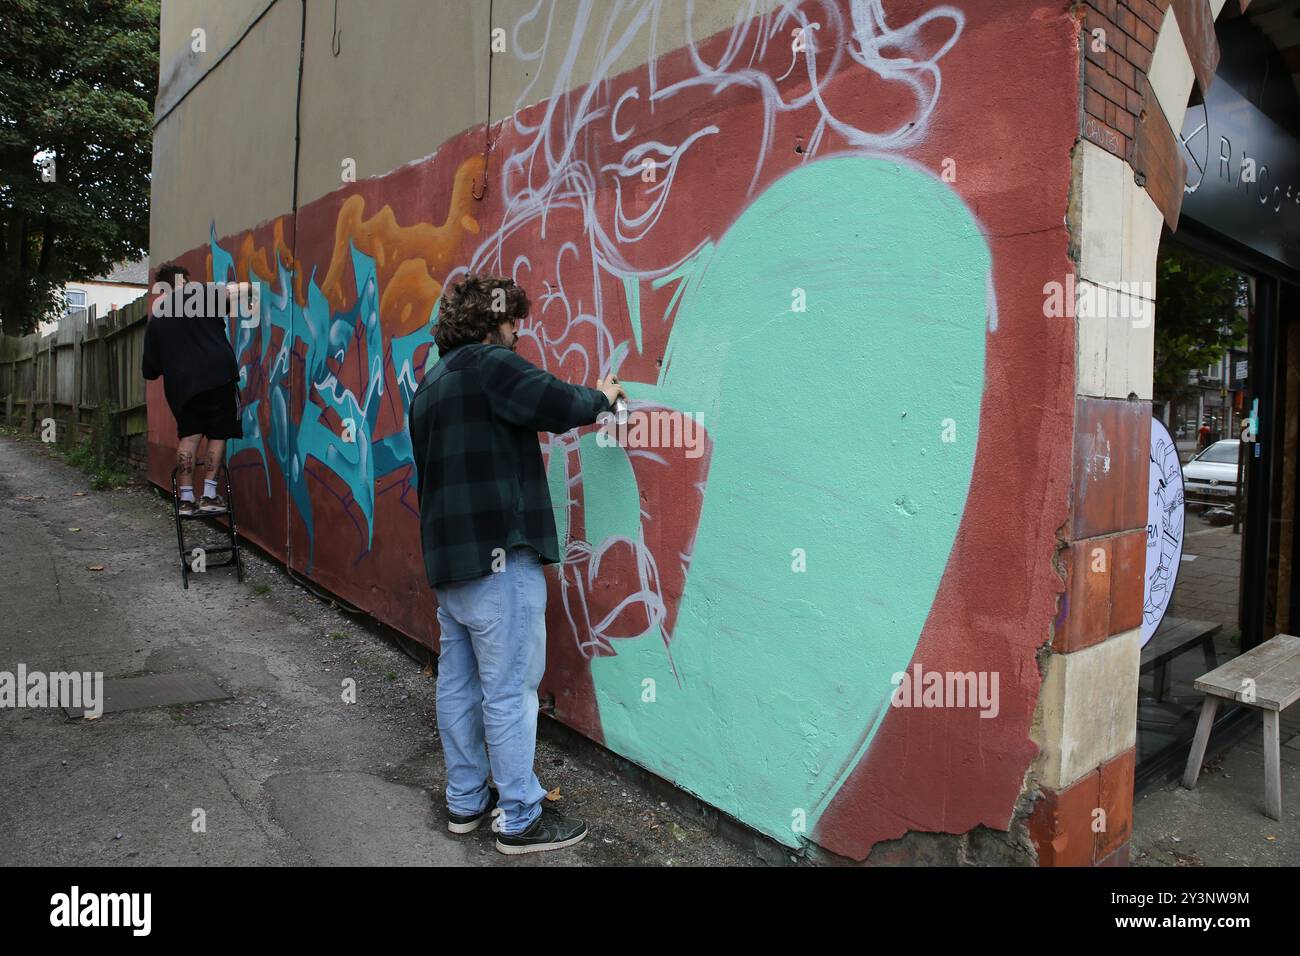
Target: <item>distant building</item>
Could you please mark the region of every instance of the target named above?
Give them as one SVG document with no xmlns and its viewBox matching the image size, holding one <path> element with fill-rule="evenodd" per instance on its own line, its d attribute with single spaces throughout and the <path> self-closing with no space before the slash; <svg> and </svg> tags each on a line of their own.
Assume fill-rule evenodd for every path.
<svg viewBox="0 0 1300 956">
<path fill-rule="evenodd" d="M 144 295 L 148 288 L 149 266 L 147 257 L 136 261 L 120 263 L 104 275 L 81 281 L 65 283 L 64 290 L 67 304 L 63 314 L 69 315 L 95 308 L 98 315 L 127 305 Z M 49 334 L 56 327 L 59 316 L 53 315 L 37 327 L 42 334 Z"/>
</svg>

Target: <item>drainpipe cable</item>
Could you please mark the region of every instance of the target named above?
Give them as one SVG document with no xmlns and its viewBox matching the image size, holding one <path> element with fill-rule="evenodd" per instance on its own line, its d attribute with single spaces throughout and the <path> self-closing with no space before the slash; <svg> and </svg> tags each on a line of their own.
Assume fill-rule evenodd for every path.
<svg viewBox="0 0 1300 956">
<path fill-rule="evenodd" d="M 494 54 L 492 47 L 491 36 L 494 20 L 494 0 L 489 0 L 489 41 L 488 45 L 489 53 L 487 85 L 487 101 L 484 128 L 483 168 L 480 180 L 478 177 L 472 187 L 472 195 L 476 200 L 481 201 L 485 198 L 488 186 L 488 170 L 489 158 L 492 146 L 491 135 L 491 115 L 492 81 L 493 74 L 492 65 Z"/>
</svg>

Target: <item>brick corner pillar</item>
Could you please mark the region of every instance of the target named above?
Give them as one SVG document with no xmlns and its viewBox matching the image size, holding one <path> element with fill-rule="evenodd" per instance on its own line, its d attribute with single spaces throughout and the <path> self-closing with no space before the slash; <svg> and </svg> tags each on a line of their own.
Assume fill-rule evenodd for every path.
<svg viewBox="0 0 1300 956">
<path fill-rule="evenodd" d="M 1126 3 L 1086 0 L 1079 9 L 1084 72 L 1079 138 L 1074 152 L 1069 221 L 1075 297 L 1076 376 L 1070 521 L 1062 528 L 1059 561 L 1064 587 L 1050 645 L 1040 657 L 1044 677 L 1034 724 L 1034 738 L 1041 750 L 1030 772 L 1034 801 L 1026 823 L 1041 866 L 1127 865 L 1132 826 L 1138 686 L 1146 544 L 1145 536 L 1154 354 L 1156 257 L 1163 229 L 1176 229 L 1187 170 L 1176 140 L 1189 99 L 1209 86 L 1219 56 L 1212 23 L 1225 5 L 1221 0 L 1138 0 Z"/>
</svg>

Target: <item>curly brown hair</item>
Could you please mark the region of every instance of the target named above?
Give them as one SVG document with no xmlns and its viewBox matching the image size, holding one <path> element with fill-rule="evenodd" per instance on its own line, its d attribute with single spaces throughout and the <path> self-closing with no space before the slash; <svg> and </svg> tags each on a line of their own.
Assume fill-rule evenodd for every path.
<svg viewBox="0 0 1300 956">
<path fill-rule="evenodd" d="M 522 320 L 529 313 L 530 303 L 526 293 L 517 283 L 506 277 L 469 274 L 444 288 L 438 314 L 438 322 L 434 329 L 434 337 L 440 356 L 461 345 L 481 343 L 489 334 L 497 331 L 501 322 L 511 319 Z"/>
</svg>

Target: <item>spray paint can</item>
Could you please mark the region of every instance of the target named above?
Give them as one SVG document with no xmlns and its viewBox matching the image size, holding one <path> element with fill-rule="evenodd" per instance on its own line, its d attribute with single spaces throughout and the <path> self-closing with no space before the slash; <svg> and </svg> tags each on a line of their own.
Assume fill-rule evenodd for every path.
<svg viewBox="0 0 1300 956">
<path fill-rule="evenodd" d="M 616 423 L 621 425 L 626 423 L 628 419 L 628 405 L 625 399 L 619 395 L 614 404 L 614 414 Z"/>
</svg>

